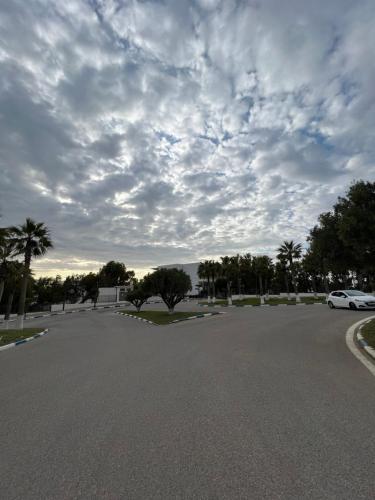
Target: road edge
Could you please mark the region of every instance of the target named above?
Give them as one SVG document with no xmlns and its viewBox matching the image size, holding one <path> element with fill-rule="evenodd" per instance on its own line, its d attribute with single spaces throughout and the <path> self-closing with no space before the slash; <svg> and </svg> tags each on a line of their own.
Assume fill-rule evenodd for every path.
<svg viewBox="0 0 375 500">
<path fill-rule="evenodd" d="M 29 342 L 47 334 L 49 330 L 50 329 L 46 329 L 41 332 L 34 335 L 25 339 L 20 340 L 9 344 L 3 345 L 5 346 L 0 346 L 0 351 L 4 351 L 22 344 Z"/>
<path fill-rule="evenodd" d="M 350 326 L 346 332 L 346 343 L 348 348 L 357 359 L 375 376 L 375 365 L 368 359 L 366 355 L 362 353 L 360 349 L 355 342 L 355 338 L 359 329 L 363 324 L 372 319 L 375 319 L 375 315 L 367 317 L 357 322 Z M 368 354 L 372 356 L 369 352 Z"/>
<path fill-rule="evenodd" d="M 185 321 L 200 318 L 219 315 L 224 313 L 220 312 L 202 313 L 202 314 L 190 316 L 186 318 L 180 319 L 175 320 L 169 323 L 164 325 L 158 324 L 144 318 L 127 313 L 118 311 L 119 312 L 115 312 L 115 314 L 126 316 L 141 321 L 148 323 L 155 326 L 167 326 L 170 324 L 174 324 Z"/>
</svg>

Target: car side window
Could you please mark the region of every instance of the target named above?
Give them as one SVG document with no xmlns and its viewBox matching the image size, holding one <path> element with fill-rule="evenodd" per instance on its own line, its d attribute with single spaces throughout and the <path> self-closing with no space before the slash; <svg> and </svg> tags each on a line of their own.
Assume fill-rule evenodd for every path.
<svg viewBox="0 0 375 500">
<path fill-rule="evenodd" d="M 346 294 L 341 292 L 340 295 L 340 297 L 345 298 L 347 298 L 347 295 Z"/>
<path fill-rule="evenodd" d="M 340 293 L 338 292 L 334 292 L 333 291 L 332 296 L 336 297 L 340 297 Z"/>
</svg>

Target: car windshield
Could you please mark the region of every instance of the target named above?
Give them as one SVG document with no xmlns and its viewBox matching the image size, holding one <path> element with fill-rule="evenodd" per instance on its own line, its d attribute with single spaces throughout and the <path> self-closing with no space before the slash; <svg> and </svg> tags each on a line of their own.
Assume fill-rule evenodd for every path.
<svg viewBox="0 0 375 500">
<path fill-rule="evenodd" d="M 354 290 L 346 290 L 345 293 L 350 296 L 365 296 L 366 294 L 360 291 Z"/>
</svg>

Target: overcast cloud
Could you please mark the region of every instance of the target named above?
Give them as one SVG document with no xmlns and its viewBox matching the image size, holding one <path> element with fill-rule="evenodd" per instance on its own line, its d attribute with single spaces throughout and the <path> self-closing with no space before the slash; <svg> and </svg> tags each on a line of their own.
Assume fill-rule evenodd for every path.
<svg viewBox="0 0 375 500">
<path fill-rule="evenodd" d="M 288 237 L 303 242 L 318 214 L 327 209 L 355 178 L 375 179 L 375 29 L 375 0 L 163 0 L 27 0 L 0 1 L 0 201 L 1 225 L 21 223 L 28 215 L 50 226 L 56 249 L 34 267 L 45 273 L 90 270 L 113 258 L 140 271 L 162 263 L 186 262 L 238 252 L 273 253 L 280 241 Z"/>
</svg>

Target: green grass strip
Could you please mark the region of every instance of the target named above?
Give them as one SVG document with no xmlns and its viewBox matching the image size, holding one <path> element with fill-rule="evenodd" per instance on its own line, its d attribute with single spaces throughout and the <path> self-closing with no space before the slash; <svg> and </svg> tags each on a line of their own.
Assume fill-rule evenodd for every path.
<svg viewBox="0 0 375 500">
<path fill-rule="evenodd" d="M 23 340 L 43 331 L 43 329 L 39 328 L 26 328 L 22 330 L 12 329 L 4 330 L 0 329 L 0 346 L 6 345 L 21 340 Z"/>
<path fill-rule="evenodd" d="M 371 321 L 363 326 L 361 330 L 361 333 L 363 337 L 370 347 L 375 348 L 375 321 L 371 319 Z"/>
</svg>

